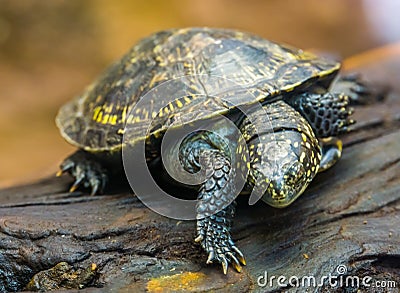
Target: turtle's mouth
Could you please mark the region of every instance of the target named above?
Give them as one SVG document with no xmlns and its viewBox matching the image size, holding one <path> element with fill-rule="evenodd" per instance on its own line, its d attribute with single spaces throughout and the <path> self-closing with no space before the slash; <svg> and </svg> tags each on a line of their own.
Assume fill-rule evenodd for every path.
<svg viewBox="0 0 400 293">
<path fill-rule="evenodd" d="M 285 207 L 289 205 L 297 199 L 304 191 L 308 187 L 308 182 L 301 172 L 299 172 L 296 177 L 292 177 L 285 175 L 274 180 L 270 180 L 268 185 L 262 198 L 264 202 L 274 207 L 281 208 Z"/>
<path fill-rule="evenodd" d="M 268 188 L 266 192 L 264 194 L 262 198 L 264 202 L 265 202 L 273 207 L 279 208 L 283 208 L 289 205 L 297 199 L 303 192 L 306 188 L 307 187 L 306 185 L 301 188 L 301 190 L 292 189 L 288 190 L 277 189 L 273 187 Z"/>
</svg>

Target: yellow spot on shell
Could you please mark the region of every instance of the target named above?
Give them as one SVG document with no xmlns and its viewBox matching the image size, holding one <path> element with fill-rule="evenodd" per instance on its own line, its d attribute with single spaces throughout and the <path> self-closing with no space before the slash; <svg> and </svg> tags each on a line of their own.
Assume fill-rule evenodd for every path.
<svg viewBox="0 0 400 293">
<path fill-rule="evenodd" d="M 105 114 L 101 123 L 104 124 L 106 124 L 108 121 L 110 115 L 108 114 L 106 114 L 106 116 Z"/>
<path fill-rule="evenodd" d="M 132 122 L 134 118 L 132 114 L 131 114 L 128 116 L 127 123 L 132 123 Z"/>
<path fill-rule="evenodd" d="M 104 111 L 107 113 L 111 113 L 113 109 L 113 105 L 111 104 L 109 105 L 104 107 Z"/>
<path fill-rule="evenodd" d="M 125 124 L 127 111 L 127 106 L 126 105 L 123 109 L 121 119 L 123 124 L 124 122 Z"/>
<path fill-rule="evenodd" d="M 306 156 L 305 152 L 302 152 L 299 159 L 300 163 L 304 163 L 303 162 Z"/>
<path fill-rule="evenodd" d="M 178 108 L 182 108 L 183 106 L 182 102 L 180 100 L 176 100 L 176 106 L 177 104 Z"/>
<path fill-rule="evenodd" d="M 96 120 L 97 119 L 99 114 L 101 111 L 101 106 L 100 108 L 99 106 L 95 108 L 93 112 L 93 118 L 92 118 L 95 122 Z"/>
<path fill-rule="evenodd" d="M 100 111 L 97 117 L 96 122 L 100 123 L 102 121 L 103 113 L 104 112 Z"/>
<path fill-rule="evenodd" d="M 206 274 L 199 272 L 186 272 L 168 276 L 162 276 L 157 278 L 153 278 L 148 281 L 146 289 L 151 293 L 166 292 L 184 292 L 188 291 L 193 292 L 197 291 L 196 289 L 202 284 L 203 284 L 206 278 Z"/>
<path fill-rule="evenodd" d="M 191 103 L 191 99 L 190 98 L 185 96 L 184 99 L 186 103 L 187 104 Z"/>
<path fill-rule="evenodd" d="M 149 116 L 149 112 L 147 111 L 145 111 L 144 115 L 144 119 L 147 120 L 148 120 Z"/>
<path fill-rule="evenodd" d="M 113 125 L 116 125 L 117 119 L 117 115 L 112 115 L 109 119 L 109 123 Z"/>
</svg>

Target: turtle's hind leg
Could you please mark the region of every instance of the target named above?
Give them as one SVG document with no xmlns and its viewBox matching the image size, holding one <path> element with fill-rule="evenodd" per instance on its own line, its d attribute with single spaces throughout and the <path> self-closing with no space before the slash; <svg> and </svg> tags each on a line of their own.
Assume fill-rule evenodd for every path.
<svg viewBox="0 0 400 293">
<path fill-rule="evenodd" d="M 78 187 L 82 186 L 91 189 L 91 195 L 93 195 L 103 191 L 106 184 L 108 180 L 108 174 L 106 169 L 96 160 L 95 156 L 89 153 L 82 150 L 79 150 L 68 157 L 64 160 L 60 166 L 60 170 L 58 171 L 57 176 L 61 176 L 65 172 L 69 173 L 75 180 L 69 191 L 71 192 L 75 191 Z"/>
<path fill-rule="evenodd" d="M 293 99 L 289 99 L 288 103 L 301 113 L 308 121 L 320 143 L 321 147 L 321 154 L 322 156 L 319 171 L 323 171 L 331 167 L 340 159 L 342 150 L 342 142 L 337 136 L 348 131 L 350 125 L 354 124 L 356 122 L 349 118 L 353 111 L 353 110 L 349 105 L 349 97 L 344 94 L 339 94 L 327 92 L 321 93 L 304 93 L 299 96 L 297 96 Z"/>
</svg>

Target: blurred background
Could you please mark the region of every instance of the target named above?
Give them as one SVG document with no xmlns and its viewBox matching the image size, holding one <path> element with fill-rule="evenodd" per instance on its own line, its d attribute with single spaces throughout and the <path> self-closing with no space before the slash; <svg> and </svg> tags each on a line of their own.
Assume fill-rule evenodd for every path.
<svg viewBox="0 0 400 293">
<path fill-rule="evenodd" d="M 252 0 L 242 1 L 220 0 L 149 0 L 145 1 L 133 0 L 120 1 L 94 0 L 0 0 L 0 187 L 21 182 L 26 182 L 56 173 L 58 165 L 64 157 L 74 150 L 61 137 L 54 123 L 54 118 L 61 105 L 82 91 L 107 65 L 121 56 L 138 40 L 156 31 L 173 27 L 202 26 L 236 28 L 252 32 L 269 39 L 303 48 L 316 50 L 340 58 L 346 58 L 371 49 L 400 41 L 400 0 L 301 0 Z"/>
</svg>

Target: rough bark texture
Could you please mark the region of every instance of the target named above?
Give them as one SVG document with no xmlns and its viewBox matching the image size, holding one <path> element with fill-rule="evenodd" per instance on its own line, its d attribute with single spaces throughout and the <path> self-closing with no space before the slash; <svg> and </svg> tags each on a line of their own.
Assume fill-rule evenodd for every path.
<svg viewBox="0 0 400 293">
<path fill-rule="evenodd" d="M 71 194 L 66 192 L 71 180 L 67 177 L 46 179 L 31 185 L 13 187 L 0 191 L 0 291 L 21 291 L 36 273 L 50 268 L 63 261 L 67 262 L 77 269 L 89 267 L 93 262 L 98 268 L 98 273 L 91 287 L 82 291 L 115 290 L 138 292 L 146 290 L 157 292 L 170 288 L 174 291 L 230 291 L 243 292 L 249 290 L 260 292 L 304 292 L 306 288 L 281 288 L 274 279 L 272 286 L 259 287 L 256 280 L 267 272 L 268 276 L 314 276 L 318 281 L 321 276 L 336 275 L 338 264 L 347 267 L 347 275 L 372 278 L 371 284 L 377 280 L 396 281 L 397 289 L 361 287 L 361 292 L 397 292 L 400 282 L 400 98 L 399 78 L 400 64 L 395 57 L 364 66 L 363 70 L 370 79 L 393 84 L 392 92 L 383 103 L 358 107 L 354 116 L 358 122 L 354 131 L 344 137 L 345 144 L 343 158 L 333 169 L 319 175 L 301 198 L 287 209 L 273 209 L 260 202 L 250 208 L 246 200 L 240 201 L 232 235 L 237 245 L 245 254 L 248 264 L 240 275 L 230 269 L 227 276 L 223 275 L 219 266 L 205 264 L 206 256 L 194 242 L 195 222 L 180 222 L 159 216 L 143 206 L 140 201 L 127 191 L 108 195 L 91 197 L 78 192 Z M 322 287 L 309 287 L 309 292 L 344 292 L 346 286 L 333 288 L 326 284 Z M 357 292 L 356 288 L 347 287 L 346 292 Z"/>
</svg>

